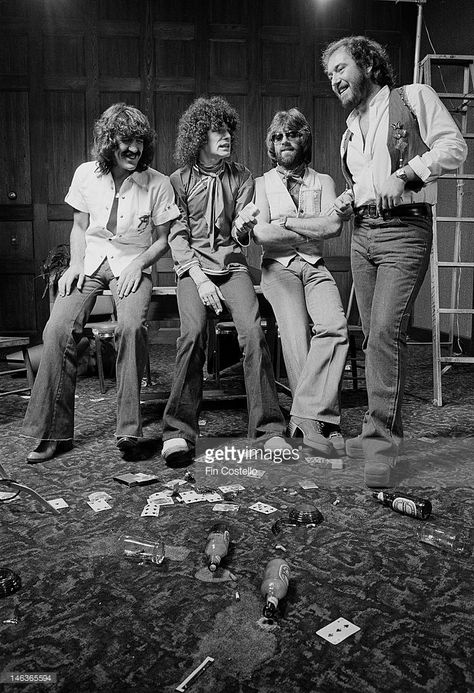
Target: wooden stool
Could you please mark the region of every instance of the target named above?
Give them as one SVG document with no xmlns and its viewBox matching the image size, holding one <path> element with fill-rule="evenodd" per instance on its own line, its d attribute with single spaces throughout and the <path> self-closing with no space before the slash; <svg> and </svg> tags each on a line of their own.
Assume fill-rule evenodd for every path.
<svg viewBox="0 0 474 693">
<path fill-rule="evenodd" d="M 22 367 L 0 371 L 0 376 L 9 375 L 20 372 L 26 371 L 28 382 L 28 387 L 21 388 L 4 392 L 0 392 L 0 397 L 8 395 L 31 391 L 34 381 L 34 376 L 28 351 L 29 338 L 23 337 L 14 337 L 0 336 L 0 361 L 3 361 L 6 355 L 7 354 L 17 350 L 20 348 L 22 352 L 25 365 Z"/>
</svg>

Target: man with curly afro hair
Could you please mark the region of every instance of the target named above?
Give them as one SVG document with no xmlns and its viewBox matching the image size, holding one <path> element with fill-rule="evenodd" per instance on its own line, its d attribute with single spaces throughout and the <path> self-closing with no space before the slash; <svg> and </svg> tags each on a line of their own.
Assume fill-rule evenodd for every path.
<svg viewBox="0 0 474 693">
<path fill-rule="evenodd" d="M 147 337 L 146 318 L 152 291 L 151 266 L 168 250 L 167 237 L 171 221 L 179 216 L 169 178 L 150 167 L 154 152 L 154 133 L 145 115 L 136 108 L 122 103 L 116 103 L 108 108 L 94 124 L 94 161 L 83 163 L 77 168 L 65 200 L 73 209 L 73 224 L 70 236 L 70 266 L 59 280 L 58 295 L 44 333 L 44 349 L 22 430 L 24 436 L 38 439 L 37 446 L 28 455 L 28 462 L 35 463 L 44 461 L 71 447 L 74 431 L 74 402 L 77 367 L 77 348 L 97 296 L 104 289 L 110 288 L 116 307 L 118 326 L 115 333 L 117 350 L 116 368 L 117 380 L 117 446 L 124 456 L 135 455 L 141 433 L 140 386 L 146 361 Z"/>
<path fill-rule="evenodd" d="M 181 325 L 172 390 L 163 416 L 163 458 L 169 462 L 187 456 L 193 451 L 199 431 L 198 416 L 202 398 L 203 368 L 205 360 L 208 316 L 221 314 L 224 305 L 232 316 L 244 356 L 243 364 L 247 395 L 249 418 L 248 429 L 250 437 L 264 436 L 266 450 L 291 449 L 282 436 L 286 426 L 279 407 L 268 346 L 262 330 L 257 298 L 241 246 L 255 224 L 253 198 L 254 186 L 250 170 L 230 160 L 235 133 L 239 122 L 237 113 L 221 96 L 195 99 L 180 119 L 176 144 L 176 158 L 181 167 L 170 178 L 182 216 L 172 224 L 169 241 L 177 276 L 177 296 Z"/>
</svg>

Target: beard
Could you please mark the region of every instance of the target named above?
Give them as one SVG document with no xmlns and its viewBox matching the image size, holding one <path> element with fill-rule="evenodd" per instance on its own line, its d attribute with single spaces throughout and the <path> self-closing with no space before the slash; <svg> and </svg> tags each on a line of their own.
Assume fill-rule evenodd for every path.
<svg viewBox="0 0 474 693">
<path fill-rule="evenodd" d="M 359 107 L 361 103 L 369 97 L 372 90 L 373 84 L 372 80 L 361 71 L 357 76 L 347 83 L 349 87 L 342 94 L 336 93 L 337 96 L 343 107 L 348 110 L 352 110 Z"/>
<path fill-rule="evenodd" d="M 344 108 L 351 110 L 355 109 L 369 96 L 373 82 L 361 72 L 353 82 L 349 83 L 349 89 L 342 94 L 338 96 Z"/>
<path fill-rule="evenodd" d="M 283 168 L 288 170 L 292 170 L 304 163 L 304 155 L 301 147 L 298 147 L 298 149 L 284 150 L 284 152 L 280 152 L 276 157 L 277 164 Z"/>
</svg>

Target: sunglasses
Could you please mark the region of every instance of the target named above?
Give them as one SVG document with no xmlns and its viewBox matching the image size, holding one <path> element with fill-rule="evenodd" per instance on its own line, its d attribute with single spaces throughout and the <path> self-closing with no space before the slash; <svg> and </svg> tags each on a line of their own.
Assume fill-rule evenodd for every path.
<svg viewBox="0 0 474 693">
<path fill-rule="evenodd" d="M 289 141 L 295 141 L 301 139 L 303 135 L 303 133 L 299 131 L 294 130 L 290 130 L 290 131 L 275 133 L 272 136 L 272 142 L 278 141 L 276 142 L 281 142 L 285 136 Z"/>
</svg>

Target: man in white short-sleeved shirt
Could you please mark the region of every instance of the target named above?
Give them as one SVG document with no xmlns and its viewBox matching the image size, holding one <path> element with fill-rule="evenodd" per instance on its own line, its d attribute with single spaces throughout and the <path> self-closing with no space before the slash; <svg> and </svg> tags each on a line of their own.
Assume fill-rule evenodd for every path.
<svg viewBox="0 0 474 693">
<path fill-rule="evenodd" d="M 44 461 L 71 447 L 74 433 L 74 400 L 77 371 L 77 347 L 97 296 L 104 289 L 110 288 L 116 306 L 118 325 L 116 332 L 117 357 L 116 362 L 117 386 L 117 446 L 124 455 L 133 453 L 142 434 L 140 410 L 140 386 L 146 361 L 146 318 L 152 291 L 151 266 L 166 252 L 170 222 L 180 216 L 168 177 L 149 167 L 154 153 L 154 133 L 146 116 L 134 107 L 119 103 L 108 108 L 94 125 L 94 161 L 84 163 L 77 168 L 65 200 L 74 210 L 74 219 L 70 237 L 70 266 L 59 280 L 57 297 L 43 335 L 44 343 L 43 354 L 22 429 L 22 435 L 37 439 L 37 445 L 27 458 L 29 462 Z"/>
</svg>

